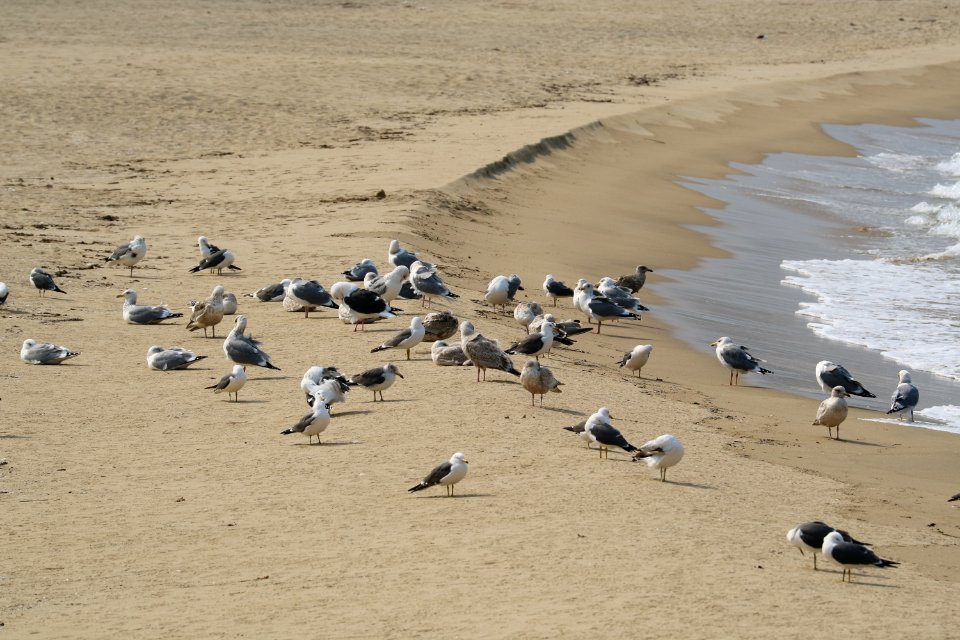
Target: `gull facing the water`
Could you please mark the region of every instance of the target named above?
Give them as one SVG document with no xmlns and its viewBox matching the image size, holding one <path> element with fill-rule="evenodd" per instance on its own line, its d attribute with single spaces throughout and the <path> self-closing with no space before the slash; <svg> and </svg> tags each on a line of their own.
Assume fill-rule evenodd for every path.
<svg viewBox="0 0 960 640">
<path fill-rule="evenodd" d="M 716 354 L 719 361 L 730 370 L 730 385 L 734 385 L 734 375 L 736 375 L 736 382 L 738 386 L 740 373 L 756 372 L 762 374 L 772 374 L 773 372 L 760 366 L 761 361 L 749 354 L 746 347 L 736 345 L 730 337 L 722 337 L 709 345 L 716 347 Z"/>
<path fill-rule="evenodd" d="M 146 325 L 159 323 L 164 319 L 182 317 L 183 313 L 174 313 L 165 305 L 154 306 L 144 305 L 138 305 L 137 300 L 138 296 L 136 291 L 132 289 L 127 289 L 117 296 L 125 299 L 122 309 L 122 316 L 125 321 L 130 324 Z"/>
<path fill-rule="evenodd" d="M 914 422 L 914 409 L 917 405 L 919 401 L 919 392 L 916 386 L 912 384 L 911 374 L 905 370 L 900 370 L 898 374 L 900 384 L 896 388 L 892 397 L 892 404 L 890 409 L 887 414 L 897 413 L 900 420 L 903 420 L 904 414 L 909 412 L 909 421 Z"/>
<path fill-rule="evenodd" d="M 447 497 L 453 497 L 454 493 L 454 486 L 466 476 L 468 469 L 468 463 L 465 459 L 465 455 L 461 452 L 456 452 L 448 461 L 441 464 L 436 467 L 418 484 L 408 489 L 408 492 L 415 492 L 423 490 L 436 485 L 445 486 Z"/>
<path fill-rule="evenodd" d="M 62 346 L 49 343 L 38 343 L 32 339 L 25 339 L 22 345 L 20 356 L 25 363 L 37 365 L 54 365 L 59 364 L 66 360 L 80 355 L 80 352 L 74 352 Z"/>
<path fill-rule="evenodd" d="M 614 284 L 629 289 L 631 293 L 636 293 L 645 285 L 646 273 L 654 271 L 646 266 L 641 265 L 636 267 L 636 272 L 633 274 L 625 275 L 618 278 Z"/>
<path fill-rule="evenodd" d="M 103 260 L 110 265 L 121 265 L 130 268 L 130 276 L 132 279 L 133 269 L 143 258 L 147 251 L 147 245 L 143 236 L 137 235 L 133 240 L 116 248 L 110 256 Z"/>
</svg>

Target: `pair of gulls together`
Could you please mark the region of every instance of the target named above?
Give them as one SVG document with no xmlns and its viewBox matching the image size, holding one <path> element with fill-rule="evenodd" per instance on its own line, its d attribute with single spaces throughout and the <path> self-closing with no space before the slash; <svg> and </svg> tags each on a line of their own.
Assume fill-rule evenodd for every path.
<svg viewBox="0 0 960 640">
<path fill-rule="evenodd" d="M 194 267 L 188 271 L 194 273 L 207 270 L 221 274 L 223 269 L 241 270 L 239 266 L 234 265 L 235 257 L 233 253 L 227 249 L 222 249 L 210 243 L 206 236 L 199 236 L 198 241 L 202 260 Z M 116 265 L 130 268 L 130 278 L 133 274 L 133 268 L 145 257 L 148 248 L 144 236 L 137 235 L 129 242 L 119 246 L 104 261 L 109 265 Z"/>
<path fill-rule="evenodd" d="M 635 273 L 622 276 L 612 283 L 617 287 L 626 290 L 626 293 L 635 294 L 644 286 L 646 278 L 646 274 L 654 271 L 644 265 L 640 265 L 636 267 Z M 575 291 L 560 281 L 557 281 L 552 274 L 548 274 L 543 284 L 543 289 L 547 296 L 552 298 L 556 307 L 558 298 L 570 298 L 574 297 Z M 613 279 L 605 278 L 600 282 Z"/>
<path fill-rule="evenodd" d="M 633 297 L 628 289 L 616 285 L 612 278 L 605 277 L 600 280 L 600 286 L 595 290 L 595 286 L 584 279 L 579 280 L 575 289 L 573 297 L 574 305 L 584 313 L 592 321 L 597 321 L 597 334 L 601 331 L 602 322 L 630 318 L 641 320 L 640 312 L 649 310 Z"/>
<path fill-rule="evenodd" d="M 668 434 L 662 435 L 637 447 L 629 443 L 619 430 L 612 425 L 609 410 L 602 406 L 598 411 L 590 416 L 586 421 L 563 429 L 579 434 L 587 443 L 588 448 L 593 443 L 597 443 L 602 458 L 609 455 L 609 449 L 615 448 L 634 454 L 633 461 L 645 460 L 649 467 L 659 469 L 661 481 L 665 481 L 667 469 L 679 463 L 684 454 L 684 447 L 675 436 Z"/>
<path fill-rule="evenodd" d="M 813 521 L 798 525 L 787 532 L 786 537 L 789 542 L 800 550 L 801 554 L 806 550 L 812 552 L 814 569 L 817 570 L 817 553 L 822 553 L 823 557 L 842 567 L 841 581 L 852 582 L 852 568 L 857 566 L 895 567 L 900 563 L 880 558 L 862 542 L 855 539 L 847 532 L 830 526 L 821 521 Z"/>
<path fill-rule="evenodd" d="M 247 325 L 246 316 L 240 315 L 236 317 L 234 326 L 223 343 L 223 348 L 226 358 L 242 368 L 251 365 L 269 369 L 281 370 L 272 363 L 270 357 L 262 350 L 260 342 L 251 336 L 244 335 Z M 208 356 L 197 355 L 191 351 L 180 347 L 165 348 L 158 345 L 150 346 L 147 355 L 147 364 L 149 368 L 162 371 L 182 370 Z"/>
<path fill-rule="evenodd" d="M 370 369 L 353 376 L 348 380 L 334 367 L 324 367 L 314 366 L 306 371 L 301 381 L 301 387 L 312 410 L 306 414 L 293 426 L 281 431 L 281 435 L 300 433 L 308 436 L 308 442 L 312 442 L 312 437 L 317 436 L 317 445 L 322 444 L 319 437 L 331 423 L 331 406 L 335 403 L 346 401 L 350 386 L 362 386 L 373 392 L 375 403 L 378 391 L 383 402 L 383 391 L 392 386 L 397 377 L 404 378 L 397 366 L 391 362 L 381 367 Z"/>
</svg>

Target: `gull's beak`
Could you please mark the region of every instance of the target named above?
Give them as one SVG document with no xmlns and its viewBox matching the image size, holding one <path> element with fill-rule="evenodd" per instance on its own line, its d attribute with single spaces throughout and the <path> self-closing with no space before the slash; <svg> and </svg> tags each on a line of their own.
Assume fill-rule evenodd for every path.
<svg viewBox="0 0 960 640">
<path fill-rule="evenodd" d="M 710 342 L 709 346 L 717 346 L 717 342 L 715 341 L 711 343 Z"/>
<path fill-rule="evenodd" d="M 404 376 L 398 372 L 397 371 L 396 375 L 402 378 L 404 378 Z"/>
<path fill-rule="evenodd" d="M 116 295 L 116 298 L 120 298 L 124 297 L 124 294 L 123 293 Z"/>
</svg>

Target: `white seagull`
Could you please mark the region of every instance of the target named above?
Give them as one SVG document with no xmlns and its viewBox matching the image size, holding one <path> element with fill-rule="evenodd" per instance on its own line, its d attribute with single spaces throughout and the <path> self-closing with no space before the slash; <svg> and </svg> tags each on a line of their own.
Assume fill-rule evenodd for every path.
<svg viewBox="0 0 960 640">
<path fill-rule="evenodd" d="M 734 385 L 734 374 L 736 374 L 736 383 L 739 384 L 739 377 L 740 373 L 756 372 L 762 374 L 772 374 L 773 372 L 760 366 L 761 361 L 748 353 L 747 347 L 737 346 L 730 337 L 722 337 L 709 345 L 716 347 L 716 355 L 721 364 L 730 370 L 730 385 Z"/>
<path fill-rule="evenodd" d="M 460 481 L 466 476 L 468 469 L 468 463 L 465 459 L 465 455 L 461 452 L 456 452 L 448 461 L 441 464 L 436 467 L 418 484 L 408 489 L 408 492 L 416 492 L 436 485 L 440 485 L 444 486 L 449 497 L 454 496 L 454 485 Z"/>
<path fill-rule="evenodd" d="M 308 443 L 312 441 L 312 437 L 316 435 L 318 445 L 322 444 L 320 441 L 320 435 L 328 426 L 331 420 L 329 412 L 329 407 L 318 394 L 311 411 L 305 415 L 293 426 L 281 432 L 281 435 L 287 435 L 295 433 L 302 433 L 308 436 Z"/>
<path fill-rule="evenodd" d="M 411 320 L 410 327 L 401 331 L 390 339 L 384 342 L 379 346 L 372 349 L 370 353 L 375 353 L 383 350 L 392 349 L 402 349 L 406 350 L 407 361 L 411 359 L 410 350 L 420 344 L 423 340 L 425 335 L 425 331 L 422 320 L 419 316 L 414 316 Z"/>
<path fill-rule="evenodd" d="M 641 377 L 641 373 L 642 367 L 646 365 L 649 359 L 653 349 L 653 345 L 637 345 L 632 350 L 625 353 L 622 358 L 619 364 L 621 368 L 625 366 L 628 370 L 637 372 L 637 378 Z"/>
<path fill-rule="evenodd" d="M 407 266 L 401 265 L 396 267 L 390 272 L 382 276 L 375 273 L 369 273 L 363 279 L 363 284 L 364 288 L 377 294 L 383 298 L 388 304 L 391 303 L 399 297 L 405 281 L 409 277 L 410 270 Z"/>
<path fill-rule="evenodd" d="M 4 305 L 6 303 L 9 293 L 9 289 L 5 282 L 0 282 L 0 305 Z"/>
<path fill-rule="evenodd" d="M 649 467 L 660 469 L 660 481 L 665 481 L 667 469 L 677 464 L 684 456 L 684 447 L 676 437 L 666 433 L 640 446 L 639 450 L 632 459 L 636 461 L 644 459 Z"/>
<path fill-rule="evenodd" d="M 418 260 L 416 253 L 407 250 L 401 247 L 398 240 L 391 240 L 388 253 L 388 261 L 393 267 L 401 266 L 405 266 L 409 268 L 412 264 Z"/>
<path fill-rule="evenodd" d="M 107 264 L 114 265 L 121 265 L 130 268 L 130 276 L 132 279 L 133 269 L 146 254 L 147 250 L 147 245 L 143 236 L 137 235 L 133 240 L 123 245 L 118 246 L 109 257 L 103 259 Z"/>
<path fill-rule="evenodd" d="M 215 394 L 227 392 L 229 401 L 231 394 L 236 396 L 235 402 L 238 402 L 238 391 L 245 385 L 247 378 L 244 369 L 240 364 L 234 366 L 230 373 L 222 377 L 216 384 L 204 388 L 209 389 L 213 389 Z"/>
<path fill-rule="evenodd" d="M 80 352 L 74 352 L 62 346 L 49 343 L 38 343 L 32 339 L 25 339 L 22 345 L 20 356 L 25 363 L 39 365 L 52 365 L 59 364 L 66 360 L 80 355 Z"/>
<path fill-rule="evenodd" d="M 856 380 L 852 376 L 843 366 L 825 360 L 817 363 L 815 370 L 816 380 L 821 387 L 824 393 L 830 394 L 835 386 L 841 386 L 846 390 L 848 394 L 870 398 L 876 397 L 874 394 L 868 391 Z"/>
<path fill-rule="evenodd" d="M 153 345 L 148 349 L 146 360 L 148 368 L 161 371 L 167 371 L 185 369 L 190 365 L 203 359 L 207 358 L 207 356 L 198 356 L 191 351 L 180 347 L 172 347 L 168 349 L 158 345 Z"/>
<path fill-rule="evenodd" d="M 252 365 L 270 369 L 281 370 L 271 363 L 271 358 L 260 347 L 260 342 L 251 337 L 243 335 L 247 325 L 246 315 L 238 315 L 235 320 L 235 324 L 223 344 L 224 353 L 228 359 L 239 365 Z"/>
<path fill-rule="evenodd" d="M 909 421 L 914 422 L 914 409 L 917 405 L 919 401 L 919 392 L 916 386 L 912 384 L 911 374 L 905 370 L 898 371 L 899 383 L 893 394 L 891 407 L 887 414 L 897 413 L 900 420 L 903 420 L 904 414 L 909 412 Z"/>
</svg>

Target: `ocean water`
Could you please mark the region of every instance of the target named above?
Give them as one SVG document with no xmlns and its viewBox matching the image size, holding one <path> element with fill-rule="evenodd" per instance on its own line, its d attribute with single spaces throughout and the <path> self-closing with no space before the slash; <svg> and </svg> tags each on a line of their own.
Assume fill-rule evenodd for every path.
<svg viewBox="0 0 960 640">
<path fill-rule="evenodd" d="M 854 149 L 855 157 L 812 156 L 786 153 L 770 154 L 759 165 L 731 165 L 731 174 L 722 180 L 686 179 L 685 185 L 727 204 L 707 211 L 722 224 L 699 229 L 732 254 L 731 258 L 706 260 L 692 272 L 670 273 L 672 281 L 656 288 L 671 304 L 666 313 L 690 342 L 701 345 L 725 334 L 748 346 L 777 373 L 749 381 L 821 398 L 812 369 L 822 358 L 843 364 L 879 399 L 857 400 L 853 403 L 882 411 L 888 408 L 898 369 L 910 369 L 921 394 L 918 425 L 960 433 L 960 121 L 918 120 L 913 128 L 876 125 L 823 125 L 824 132 Z"/>
</svg>

